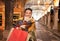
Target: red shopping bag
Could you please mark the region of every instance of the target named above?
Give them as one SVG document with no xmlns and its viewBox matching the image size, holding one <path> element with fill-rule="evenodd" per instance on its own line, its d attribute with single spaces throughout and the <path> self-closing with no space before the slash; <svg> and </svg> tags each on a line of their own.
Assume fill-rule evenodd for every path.
<svg viewBox="0 0 60 41">
<path fill-rule="evenodd" d="M 11 34 L 8 40 L 9 41 L 26 41 L 28 33 L 28 32 L 17 29 L 14 29 Z"/>
</svg>

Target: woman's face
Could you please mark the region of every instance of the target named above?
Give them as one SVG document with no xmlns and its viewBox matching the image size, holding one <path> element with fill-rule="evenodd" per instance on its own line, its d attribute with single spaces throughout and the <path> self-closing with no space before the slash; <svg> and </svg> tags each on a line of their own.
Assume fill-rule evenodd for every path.
<svg viewBox="0 0 60 41">
<path fill-rule="evenodd" d="M 31 17 L 32 13 L 30 10 L 26 10 L 25 15 L 27 17 Z"/>
</svg>

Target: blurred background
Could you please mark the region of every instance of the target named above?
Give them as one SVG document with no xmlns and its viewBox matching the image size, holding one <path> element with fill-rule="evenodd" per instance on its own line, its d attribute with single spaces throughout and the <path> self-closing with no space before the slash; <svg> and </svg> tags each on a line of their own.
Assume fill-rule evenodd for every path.
<svg viewBox="0 0 60 41">
<path fill-rule="evenodd" d="M 0 0 L 0 41 L 6 41 L 8 35 L 10 30 L 13 26 L 13 23 L 14 25 L 19 18 L 24 16 L 24 9 L 27 8 L 31 8 L 33 10 L 32 15 L 33 19 L 34 18 L 36 26 L 36 30 L 37 36 L 36 34 L 37 40 L 38 41 L 60 41 L 60 0 Z M 42 37 L 42 38 L 41 39 L 41 37 Z"/>
</svg>

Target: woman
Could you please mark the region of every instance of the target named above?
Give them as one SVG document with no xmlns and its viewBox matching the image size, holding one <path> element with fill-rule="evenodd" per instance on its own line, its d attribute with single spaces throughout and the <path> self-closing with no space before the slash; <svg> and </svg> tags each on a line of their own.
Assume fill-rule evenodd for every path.
<svg viewBox="0 0 60 41">
<path fill-rule="evenodd" d="M 26 8 L 24 12 L 24 16 L 21 18 L 20 18 L 18 22 L 21 28 L 26 31 L 30 33 L 28 34 L 31 34 L 33 39 L 35 40 L 33 41 L 36 41 L 35 34 L 35 30 L 36 30 L 35 26 L 35 22 L 32 16 L 32 9 L 30 8 Z M 23 24 L 23 25 L 22 26 L 22 24 Z"/>
</svg>

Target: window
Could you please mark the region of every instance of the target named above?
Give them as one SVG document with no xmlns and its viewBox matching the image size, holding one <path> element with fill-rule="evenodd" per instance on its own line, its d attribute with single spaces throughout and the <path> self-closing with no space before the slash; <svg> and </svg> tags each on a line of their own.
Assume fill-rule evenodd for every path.
<svg viewBox="0 0 60 41">
<path fill-rule="evenodd" d="M 19 14 L 14 14 L 13 17 L 13 19 L 18 19 L 19 18 Z"/>
</svg>

